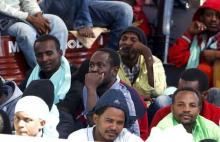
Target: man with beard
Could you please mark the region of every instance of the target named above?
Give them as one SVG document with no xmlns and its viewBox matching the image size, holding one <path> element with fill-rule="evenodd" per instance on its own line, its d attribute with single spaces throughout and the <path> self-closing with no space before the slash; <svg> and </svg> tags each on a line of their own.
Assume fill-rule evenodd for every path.
<svg viewBox="0 0 220 142">
<path fill-rule="evenodd" d="M 220 58 L 219 43 L 220 36 L 219 32 L 220 22 L 220 5 L 219 0 L 206 0 L 202 6 L 197 10 L 193 17 L 193 20 L 187 31 L 185 32 L 181 38 L 177 39 L 177 41 L 169 48 L 169 52 L 168 57 L 169 63 L 173 64 L 177 67 L 185 67 L 186 69 L 191 68 L 197 68 L 207 74 L 209 78 L 209 82 L 212 87 L 212 81 L 213 81 L 214 84 L 216 82 L 212 79 L 217 80 L 217 78 L 213 78 L 213 65 L 215 65 Z"/>
<path fill-rule="evenodd" d="M 73 132 L 68 138 L 69 140 L 82 141 L 95 141 L 114 142 L 142 142 L 141 138 L 135 135 L 130 133 L 125 127 L 128 125 L 129 119 L 129 112 L 128 107 L 125 96 L 124 95 L 120 90 L 110 89 L 104 93 L 100 98 L 91 113 L 93 117 L 93 120 L 95 124 L 93 127 L 86 128 Z"/>
<path fill-rule="evenodd" d="M 183 125 L 187 132 L 192 134 L 195 142 L 199 142 L 200 140 L 207 139 L 211 139 L 219 141 L 220 139 L 220 128 L 213 122 L 199 115 L 201 108 L 202 104 L 201 95 L 196 91 L 191 88 L 181 88 L 183 89 L 178 89 L 173 95 L 172 103 L 171 108 L 171 113 L 170 113 L 160 121 L 156 127 L 163 129 L 171 127 L 181 123 Z"/>
<path fill-rule="evenodd" d="M 118 74 L 121 80 L 125 81 L 127 84 L 133 87 L 137 90 L 139 94 L 145 98 L 145 100 L 151 100 L 151 97 L 155 97 L 162 94 L 162 93 L 166 87 L 166 78 L 164 69 L 162 63 L 157 57 L 153 56 L 150 49 L 146 46 L 147 42 L 144 32 L 140 29 L 136 27 L 131 26 L 126 29 L 122 34 L 119 43 L 119 53 L 122 61 L 120 67 Z"/>
<path fill-rule="evenodd" d="M 85 86 L 83 90 L 83 99 L 85 111 L 84 110 L 85 114 L 86 114 L 93 109 L 93 108 L 96 104 L 98 100 L 107 90 L 112 89 L 116 89 L 121 91 L 124 95 L 129 108 L 129 113 L 130 121 L 128 127 L 129 131 L 138 135 L 141 135 L 142 139 L 146 139 L 146 138 L 148 134 L 148 126 L 146 108 L 143 102 L 139 101 L 142 99 L 138 95 L 131 92 L 129 86 L 128 86 L 124 84 L 117 78 L 117 74 L 119 69 L 120 64 L 120 60 L 119 56 L 116 51 L 113 50 L 109 48 L 101 48 L 96 51 L 92 56 L 90 60 L 89 67 L 89 72 L 86 74 L 85 79 Z M 137 114 L 140 110 L 144 110 L 141 116 Z M 135 120 L 138 119 L 139 121 Z"/>
<path fill-rule="evenodd" d="M 178 84 L 178 89 L 187 88 L 185 87 L 190 87 L 195 90 L 199 91 L 199 93 L 201 96 L 202 100 L 202 104 L 200 114 L 202 116 L 218 125 L 219 125 L 220 115 L 220 108 L 208 102 L 206 99 L 209 94 L 208 93 L 208 78 L 206 74 L 200 70 L 195 68 L 191 68 L 193 69 L 188 69 L 183 71 L 180 76 L 180 78 Z M 165 107 L 158 110 L 155 114 L 152 120 L 151 124 L 150 129 L 158 124 L 158 122 L 164 118 L 165 116 L 171 112 L 171 106 L 169 105 Z M 172 103 L 172 100 L 170 96 L 165 96 L 168 100 L 169 98 Z"/>
</svg>

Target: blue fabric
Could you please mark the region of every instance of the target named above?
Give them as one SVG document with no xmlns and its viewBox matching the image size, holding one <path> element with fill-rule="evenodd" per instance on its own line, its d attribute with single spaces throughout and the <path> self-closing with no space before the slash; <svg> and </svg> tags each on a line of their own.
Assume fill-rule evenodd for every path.
<svg viewBox="0 0 220 142">
<path fill-rule="evenodd" d="M 61 17 L 65 22 L 68 26 L 69 29 L 78 29 L 80 28 L 89 26 L 90 27 L 94 26 L 95 27 L 106 27 L 111 30 L 110 33 L 110 40 L 108 46 L 109 47 L 115 49 L 117 49 L 117 43 L 121 33 L 125 28 L 131 25 L 132 25 L 133 15 L 133 11 L 131 6 L 126 3 L 119 1 L 97 0 L 44 0 L 40 4 L 41 7 L 45 13 L 48 13 L 55 14 Z"/>
<path fill-rule="evenodd" d="M 26 23 L 22 22 L 17 22 L 9 27 L 6 31 L 8 35 L 15 36 L 16 38 L 16 40 L 20 50 L 21 50 L 28 64 L 31 68 L 34 68 L 37 63 L 36 60 L 33 48 L 34 42 L 35 41 L 38 34 L 34 27 Z M 68 31 L 63 21 L 58 17 L 54 15 L 46 14 L 44 14 L 44 18 L 45 16 L 50 22 L 51 31 L 48 33 L 55 36 L 59 40 L 61 47 L 62 50 L 64 51 L 67 46 Z"/>
<path fill-rule="evenodd" d="M 67 25 L 68 29 L 77 29 L 81 27 L 87 26 L 92 27 L 92 20 L 90 15 L 89 12 L 88 0 L 43 0 L 40 4 L 41 9 L 46 13 L 49 13 L 57 15 L 63 19 Z"/>
<path fill-rule="evenodd" d="M 106 91 L 100 98 L 97 102 L 93 110 L 92 111 L 93 113 L 96 112 L 102 108 L 107 107 L 112 107 L 120 109 L 124 112 L 126 120 L 125 118 L 125 127 L 129 127 L 130 118 L 129 111 L 125 96 L 124 95 L 120 90 L 112 89 L 110 89 Z"/>
<path fill-rule="evenodd" d="M 135 89 L 122 82 L 121 82 L 122 84 L 126 86 L 126 87 L 129 91 L 131 95 L 132 100 L 133 100 L 136 112 L 136 117 L 139 118 L 143 117 L 145 113 L 147 110 L 147 109 L 144 105 L 143 103 L 146 103 L 142 101 L 141 98 L 141 97 Z"/>
<path fill-rule="evenodd" d="M 109 28 L 110 30 L 110 40 L 108 46 L 108 47 L 116 50 L 118 49 L 117 44 L 120 37 L 122 31 L 127 27 L 132 25 L 133 15 L 133 11 L 131 6 L 126 3 L 119 1 L 99 0 L 89 0 L 89 9 L 90 13 L 93 23 L 94 26 L 105 27 Z"/>
<path fill-rule="evenodd" d="M 50 78 L 50 79 L 54 86 L 54 104 L 60 103 L 59 102 L 59 101 L 64 99 L 66 95 L 70 88 L 71 84 L 71 76 L 70 67 L 69 63 L 66 58 L 62 56 L 61 59 L 61 64 L 59 68 Z M 28 79 L 26 86 L 28 86 L 32 80 L 36 80 L 40 79 L 39 72 L 40 74 L 40 66 L 38 65 L 36 65 Z"/>
<path fill-rule="evenodd" d="M 135 134 L 139 136 L 140 136 L 140 129 L 138 123 L 136 119 L 136 110 L 134 105 L 134 101 L 132 100 L 131 93 L 127 88 L 126 86 L 121 83 L 119 79 L 117 79 L 117 81 L 108 89 L 117 89 L 121 91 L 124 95 L 126 99 L 127 104 L 129 109 L 129 114 L 131 122 L 130 123 L 130 127 L 128 128 L 130 132 Z M 88 96 L 87 89 L 85 86 L 83 89 L 83 100 L 85 111 L 84 109 L 84 114 L 87 114 L 89 110 L 88 111 L 87 102 Z M 98 102 L 99 98 L 97 95 L 97 100 Z"/>
</svg>

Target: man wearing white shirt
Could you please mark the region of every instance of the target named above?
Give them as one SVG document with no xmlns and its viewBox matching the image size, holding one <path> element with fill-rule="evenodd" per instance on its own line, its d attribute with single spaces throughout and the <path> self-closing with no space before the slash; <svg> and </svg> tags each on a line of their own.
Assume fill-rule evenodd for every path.
<svg viewBox="0 0 220 142">
<path fill-rule="evenodd" d="M 125 98 L 123 94 L 120 90 L 112 89 L 110 89 L 103 94 L 93 109 L 92 113 L 92 117 L 95 124 L 93 127 L 86 128 L 76 131 L 69 135 L 68 139 L 72 140 L 83 141 L 96 141 L 115 142 L 142 142 L 143 140 L 139 137 L 131 133 L 125 128 L 129 121 L 129 112 L 127 104 Z"/>
</svg>

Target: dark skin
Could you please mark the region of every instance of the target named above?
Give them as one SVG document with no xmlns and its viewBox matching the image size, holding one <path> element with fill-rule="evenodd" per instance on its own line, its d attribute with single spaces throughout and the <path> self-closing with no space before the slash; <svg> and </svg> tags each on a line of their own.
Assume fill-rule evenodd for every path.
<svg viewBox="0 0 220 142">
<path fill-rule="evenodd" d="M 58 50 L 55 43 L 53 40 L 46 40 L 48 41 L 38 42 L 36 43 L 34 48 L 35 54 L 38 64 L 40 67 L 46 78 L 50 78 L 59 68 L 61 64 L 61 60 L 62 52 L 59 48 Z"/>
<path fill-rule="evenodd" d="M 184 128 L 186 129 L 188 133 L 192 133 L 193 128 L 194 129 L 196 121 L 196 119 L 200 112 L 201 106 L 199 102 L 200 102 L 200 98 L 194 93 L 196 92 L 188 91 L 181 91 L 175 96 L 173 104 L 171 105 L 171 109 L 174 117 L 179 123 L 183 124 Z"/>
<path fill-rule="evenodd" d="M 139 38 L 138 37 L 135 33 L 129 32 L 127 32 L 122 35 L 119 42 L 119 53 L 121 57 L 122 61 L 125 65 L 131 69 L 136 64 L 137 64 L 140 54 L 141 55 L 144 57 L 146 65 L 147 71 L 148 82 L 150 86 L 154 87 L 154 83 L 153 66 L 153 57 L 150 48 L 147 47 L 147 46 L 140 42 Z M 143 99 L 147 100 L 151 100 L 150 95 L 148 94 L 141 94 L 146 97 Z"/>
<path fill-rule="evenodd" d="M 80 36 L 90 38 L 95 38 L 95 35 L 91 27 L 85 27 L 78 29 L 78 32 Z"/>
<path fill-rule="evenodd" d="M 186 81 L 180 78 L 179 82 L 178 83 L 178 89 L 190 87 L 188 88 L 192 88 L 199 91 L 199 84 L 198 80 L 190 81 Z M 202 103 L 207 97 L 208 93 L 207 91 L 203 91 L 205 92 L 200 92 L 200 96 L 201 95 L 199 99 L 200 99 Z"/>
<path fill-rule="evenodd" d="M 96 99 L 97 95 L 99 96 L 103 94 L 106 90 L 110 88 L 115 81 L 118 70 L 119 67 L 115 66 L 114 68 L 111 64 L 110 61 L 111 60 L 108 53 L 101 51 L 96 51 L 92 56 L 90 60 L 89 71 L 90 72 L 86 74 L 85 79 L 85 85 L 87 89 L 88 93 L 88 98 L 87 102 L 88 108 L 90 111 L 94 107 L 97 101 Z"/>
<path fill-rule="evenodd" d="M 49 25 L 50 23 L 48 19 L 44 18 L 41 12 L 39 12 L 34 15 L 29 15 L 26 19 L 28 22 L 32 24 L 35 29 L 36 29 L 39 34 L 47 34 L 49 33 L 51 29 L 50 30 L 50 25 Z"/>
<path fill-rule="evenodd" d="M 217 11 L 210 9 L 205 9 L 202 15 L 200 16 L 200 20 L 198 21 L 193 21 L 189 28 L 188 29 L 188 33 L 192 35 L 194 35 L 202 33 L 206 33 L 208 37 L 210 37 L 214 35 L 219 32 L 220 28 L 220 13 Z M 201 54 L 207 62 L 212 63 L 216 60 L 219 59 L 220 59 L 220 51 L 208 49 L 207 49 L 203 51 L 202 52 Z"/>
</svg>

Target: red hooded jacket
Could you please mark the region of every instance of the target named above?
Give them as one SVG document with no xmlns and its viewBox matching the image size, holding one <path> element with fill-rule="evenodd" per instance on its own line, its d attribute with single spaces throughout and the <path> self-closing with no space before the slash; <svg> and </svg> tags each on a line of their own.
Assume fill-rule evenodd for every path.
<svg viewBox="0 0 220 142">
<path fill-rule="evenodd" d="M 169 49 L 168 59 L 169 63 L 173 64 L 177 67 L 185 67 L 188 62 L 188 60 L 190 56 L 190 50 L 191 42 L 192 40 L 194 35 L 191 35 L 187 33 L 185 33 L 184 36 L 187 37 L 190 41 L 186 40 L 183 36 L 177 39 L 176 41 Z M 200 13 L 201 15 L 201 10 L 205 8 L 209 8 L 220 12 L 220 1 L 218 0 L 206 0 L 202 6 L 197 10 L 193 17 L 193 21 L 198 20 L 199 22 Z"/>
</svg>

